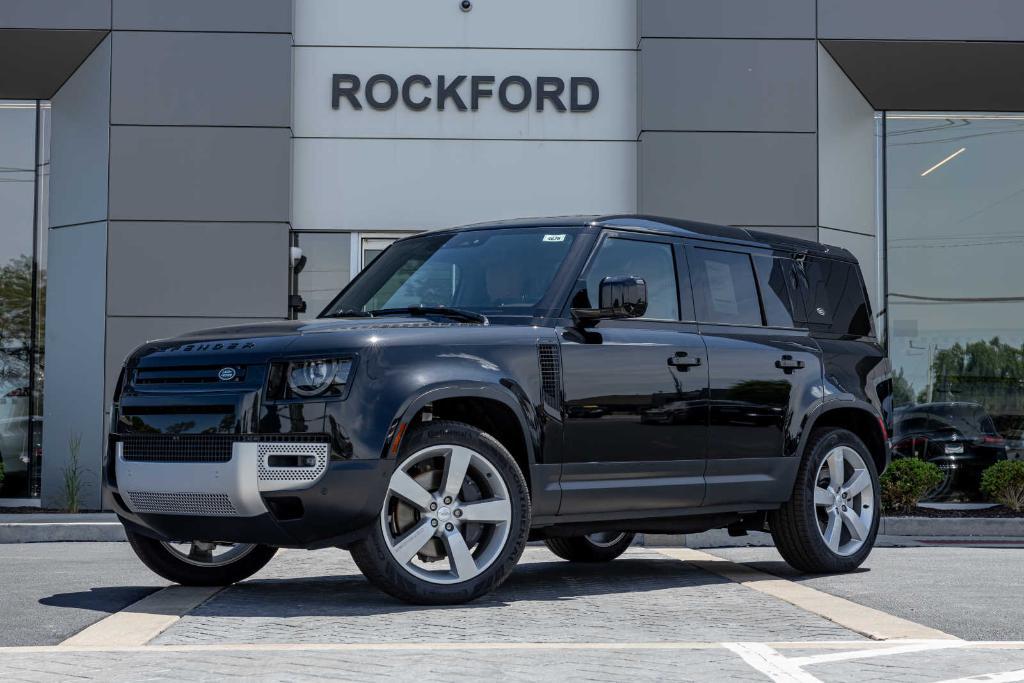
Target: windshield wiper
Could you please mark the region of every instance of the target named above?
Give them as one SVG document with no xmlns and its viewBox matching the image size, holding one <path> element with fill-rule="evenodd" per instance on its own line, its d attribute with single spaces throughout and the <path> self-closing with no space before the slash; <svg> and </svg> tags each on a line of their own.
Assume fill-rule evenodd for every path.
<svg viewBox="0 0 1024 683">
<path fill-rule="evenodd" d="M 490 322 L 485 315 L 470 310 L 443 306 L 411 306 L 409 307 L 373 310 L 369 314 L 373 316 L 396 315 L 411 315 L 416 316 L 439 315 L 466 322 L 474 322 L 486 325 Z"/>
<path fill-rule="evenodd" d="M 352 309 L 350 310 L 343 310 L 330 313 L 323 316 L 325 318 L 335 318 L 358 317 L 372 317 L 372 313 L 359 310 Z"/>
</svg>

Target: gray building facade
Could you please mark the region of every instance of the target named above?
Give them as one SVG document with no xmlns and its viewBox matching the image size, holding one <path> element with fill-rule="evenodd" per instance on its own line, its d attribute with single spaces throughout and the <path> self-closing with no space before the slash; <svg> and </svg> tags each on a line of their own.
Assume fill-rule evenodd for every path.
<svg viewBox="0 0 1024 683">
<path fill-rule="evenodd" d="M 1 302 L 30 334 L 1 340 L 7 356 L 3 451 L 6 476 L 0 496 L 10 502 L 60 506 L 63 474 L 74 451 L 86 475 L 85 507 L 100 506 L 97 473 L 105 445 L 106 413 L 124 355 L 139 343 L 201 327 L 311 315 L 394 237 L 446 225 L 515 216 L 635 211 L 758 228 L 843 246 L 858 256 L 908 404 L 973 400 L 986 406 L 1006 440 L 1021 439 L 1024 325 L 1012 322 L 1024 301 L 1024 282 L 1012 267 L 1024 241 L 1015 191 L 1024 175 L 1013 163 L 1024 111 L 1024 4 L 1002 0 L 474 0 L 468 10 L 452 0 L 1 0 L 0 19 L 0 154 L 31 135 L 33 160 L 19 192 L 32 194 L 23 244 L 5 246 L 0 260 L 27 257 L 29 300 Z M 983 351 L 982 344 L 1012 360 L 984 371 L 971 364 Z M 32 111 L 33 125 L 4 124 L 9 112 Z M 563 87 L 558 102 L 541 98 L 541 80 Z M 337 89 L 352 86 L 358 78 L 357 105 Z M 467 76 L 446 98 L 442 85 Z"/>
</svg>

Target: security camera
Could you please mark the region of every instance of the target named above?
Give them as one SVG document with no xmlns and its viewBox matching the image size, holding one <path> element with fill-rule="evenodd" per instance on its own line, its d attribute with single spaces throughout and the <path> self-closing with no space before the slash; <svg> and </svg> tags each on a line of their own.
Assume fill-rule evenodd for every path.
<svg viewBox="0 0 1024 683">
<path fill-rule="evenodd" d="M 472 4 L 471 0 L 461 0 L 460 7 L 463 12 L 469 12 L 472 8 Z"/>
</svg>

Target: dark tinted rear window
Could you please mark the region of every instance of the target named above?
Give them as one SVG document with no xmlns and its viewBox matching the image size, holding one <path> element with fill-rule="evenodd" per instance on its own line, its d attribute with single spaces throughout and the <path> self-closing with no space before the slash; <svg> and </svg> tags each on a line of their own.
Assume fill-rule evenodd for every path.
<svg viewBox="0 0 1024 683">
<path fill-rule="evenodd" d="M 810 329 L 838 334 L 864 336 L 872 334 L 871 313 L 863 283 L 856 264 L 817 257 L 807 257 L 801 262 L 797 262 L 795 272 L 796 291 L 803 300 L 804 320 Z"/>
</svg>

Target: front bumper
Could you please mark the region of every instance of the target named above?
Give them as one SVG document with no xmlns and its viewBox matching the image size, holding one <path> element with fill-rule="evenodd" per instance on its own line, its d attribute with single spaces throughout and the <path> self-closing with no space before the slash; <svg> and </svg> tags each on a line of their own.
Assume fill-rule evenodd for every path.
<svg viewBox="0 0 1024 683">
<path fill-rule="evenodd" d="M 258 543 L 282 547 L 321 547 L 347 544 L 359 537 L 378 516 L 395 463 L 389 460 L 331 460 L 326 443 L 234 442 L 229 459 L 223 462 L 157 462 L 126 458 L 121 443 L 116 444 L 105 475 L 113 507 L 127 527 L 142 534 L 166 541 L 195 540 Z"/>
</svg>

